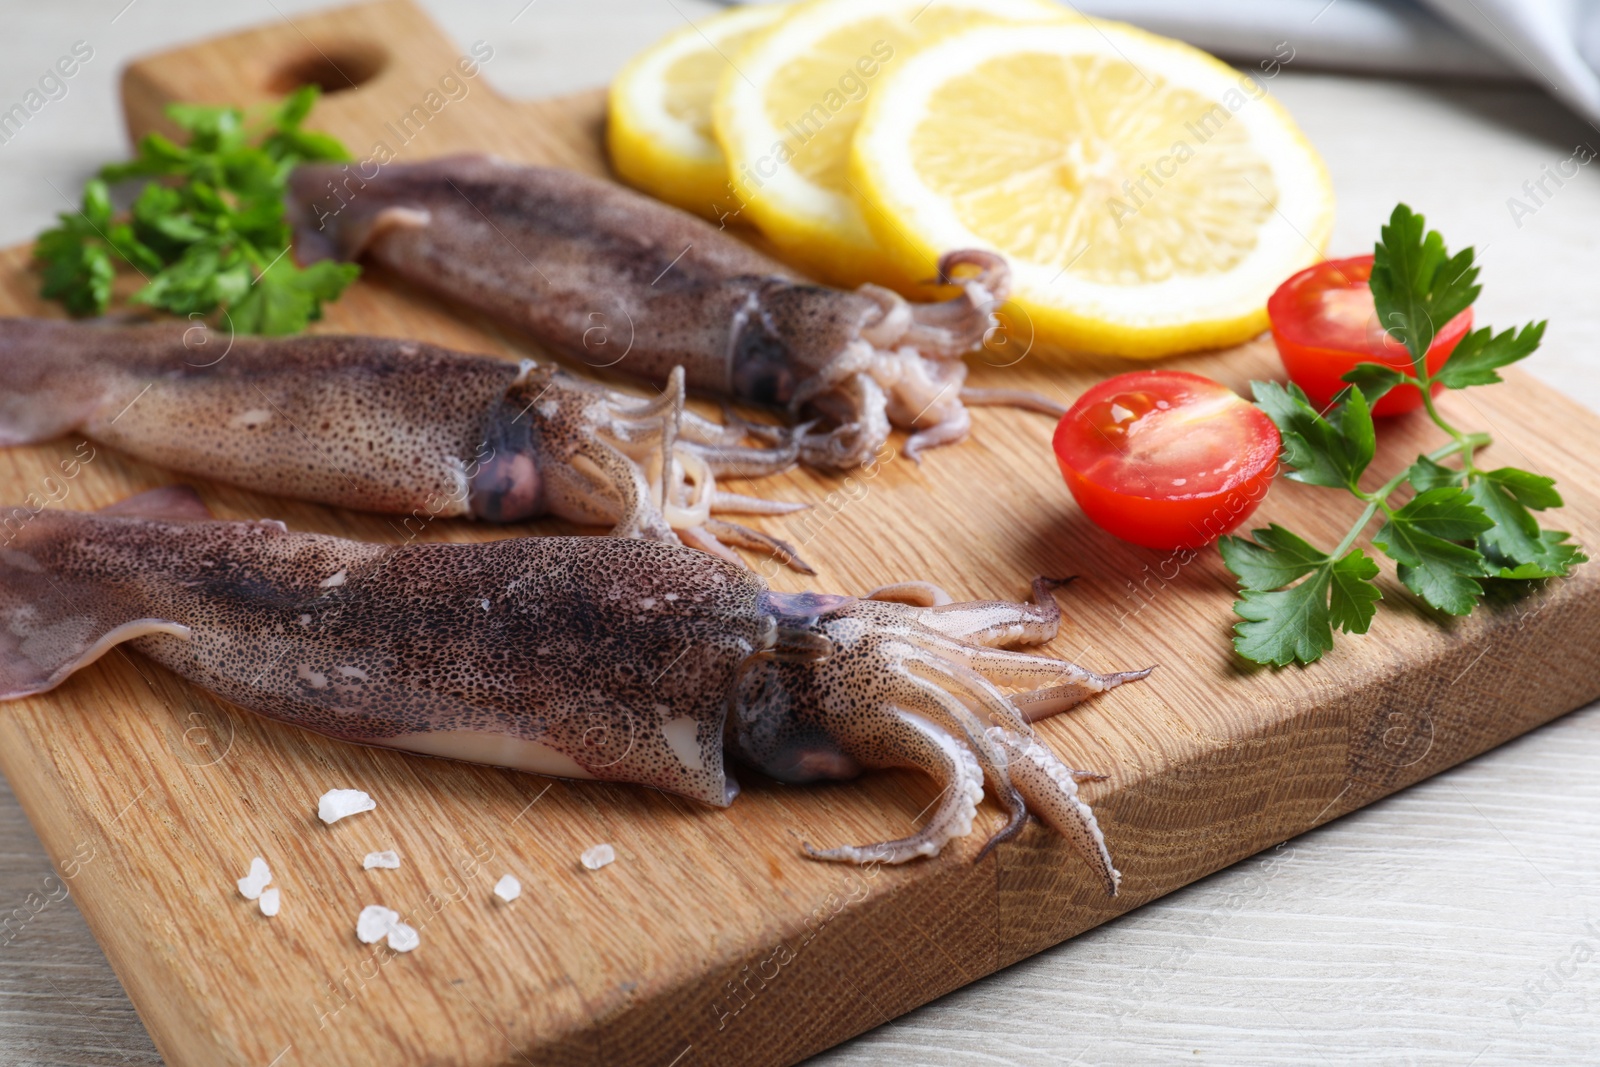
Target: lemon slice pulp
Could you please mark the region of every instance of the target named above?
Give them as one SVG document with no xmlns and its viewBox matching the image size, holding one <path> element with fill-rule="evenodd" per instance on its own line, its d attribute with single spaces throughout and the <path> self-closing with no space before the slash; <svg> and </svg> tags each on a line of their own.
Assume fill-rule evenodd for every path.
<svg viewBox="0 0 1600 1067">
<path fill-rule="evenodd" d="M 1258 76 L 1242 73 L 1186 45 L 1114 23 L 1078 23 L 1036 27 L 985 26 L 955 33 L 912 55 L 867 103 L 852 143 L 849 177 L 869 226 L 900 270 L 917 271 L 951 248 L 982 247 L 1004 254 L 1013 268 L 1013 302 L 1048 346 L 1147 357 L 1238 343 L 1266 329 L 1266 298 L 1289 275 L 1320 258 L 1332 224 L 1333 193 L 1322 161 Z"/>
</svg>

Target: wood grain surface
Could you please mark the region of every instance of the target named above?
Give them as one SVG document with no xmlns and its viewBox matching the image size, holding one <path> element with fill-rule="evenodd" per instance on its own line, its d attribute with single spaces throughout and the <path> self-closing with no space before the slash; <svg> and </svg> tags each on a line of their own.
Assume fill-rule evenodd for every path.
<svg viewBox="0 0 1600 1067">
<path fill-rule="evenodd" d="M 801 860 L 796 841 L 873 840 L 902 831 L 933 794 L 922 780 L 897 774 L 802 791 L 755 782 L 728 813 L 627 787 L 562 783 L 336 744 L 229 709 L 134 656 L 111 656 L 54 693 L 0 710 L 0 762 L 168 1062 L 616 1063 L 789 1062 L 1494 745 L 1596 696 L 1600 601 L 1590 569 L 1461 623 L 1440 624 L 1391 582 L 1374 630 L 1309 671 L 1242 671 L 1226 649 L 1232 586 L 1210 554 L 1184 566 L 1100 536 L 1066 501 L 1048 454 L 1048 421 L 1005 411 L 979 411 L 972 443 L 852 481 L 797 473 L 762 490 L 819 507 L 768 527 L 803 543 L 821 571 L 815 587 L 848 592 L 900 578 L 930 578 L 960 596 L 1019 595 L 1031 574 L 1081 572 L 1055 652 L 1100 668 L 1160 662 L 1158 675 L 1041 728 L 1058 753 L 1113 775 L 1091 794 L 1126 879 L 1124 896 L 1107 902 L 1060 842 L 1040 827 L 976 865 L 978 836 L 936 860 L 867 876 Z M 453 66 L 456 55 L 407 5 L 383 4 L 315 18 L 136 64 L 124 82 L 130 124 L 148 129 L 164 100 L 264 100 L 286 66 L 304 72 L 313 52 L 350 71 L 363 48 L 384 55 L 360 87 L 330 96 L 315 118 L 358 152 Z M 1520 375 L 1453 414 L 1496 429 L 1496 454 L 1557 476 L 1569 496 L 1563 522 L 1589 543 L 1600 526 L 1600 502 L 1584 461 L 1600 443 L 1593 416 Z M 599 98 L 509 106 L 480 86 L 430 119 L 414 158 L 479 146 L 516 158 L 598 169 Z M 371 275 L 332 309 L 324 328 L 408 336 L 502 354 L 539 354 L 536 348 Z M 387 521 L 202 485 L 220 515 L 281 517 L 293 527 L 393 540 Z M 94 507 L 170 479 L 103 449 L 69 486 L 65 507 Z M 356 910 L 378 901 L 412 915 L 424 947 L 380 966 L 350 934 Z M 975 385 L 1021 384 L 1066 397 L 1117 364 L 1052 365 L 1034 354 L 1007 368 L 975 363 Z M 1315 491 L 1281 485 L 1259 514 L 1325 539 L 1346 519 Z M 0 483 L 13 501 L 39 489 L 77 442 L 67 440 L 0 456 Z M 283 915 L 266 922 L 230 886 L 255 853 L 267 856 L 286 895 Z M 379 799 L 379 811 L 327 829 L 314 820 L 315 796 L 333 785 L 360 785 Z M 1187 362 L 1236 386 L 1276 370 L 1270 348 L 1261 345 Z M 40 314 L 21 249 L 0 262 L 0 311 Z M 1389 426 L 1376 468 L 1384 475 L 1435 441 L 1420 419 Z M 616 844 L 620 860 L 599 873 L 582 870 L 576 854 L 600 839 Z M 363 853 L 392 845 L 407 858 L 400 872 L 361 872 Z M 423 536 L 461 541 L 505 533 L 440 521 Z M 524 898 L 507 909 L 488 890 L 508 870 L 524 881 Z"/>
</svg>

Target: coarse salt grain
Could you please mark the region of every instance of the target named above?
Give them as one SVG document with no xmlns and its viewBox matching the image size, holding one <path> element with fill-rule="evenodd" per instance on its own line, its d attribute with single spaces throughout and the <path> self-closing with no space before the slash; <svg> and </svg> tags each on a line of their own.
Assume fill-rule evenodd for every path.
<svg viewBox="0 0 1600 1067">
<path fill-rule="evenodd" d="M 591 870 L 598 870 L 613 862 L 616 858 L 613 846 L 608 843 L 602 843 L 593 846 L 583 852 L 580 858 L 583 866 Z"/>
<path fill-rule="evenodd" d="M 420 943 L 419 933 L 412 927 L 404 923 L 396 922 L 389 931 L 387 941 L 389 948 L 397 952 L 409 952 L 417 948 Z"/>
<path fill-rule="evenodd" d="M 262 892 L 258 901 L 261 914 L 267 917 L 274 917 L 279 914 L 281 902 L 280 890 L 276 888 L 269 888 Z"/>
<path fill-rule="evenodd" d="M 271 880 L 270 870 L 264 860 L 259 856 L 253 858 L 247 875 L 237 881 L 238 892 L 247 900 L 257 900 Z"/>
<path fill-rule="evenodd" d="M 391 909 L 378 905 L 369 905 L 362 910 L 358 917 L 356 931 L 359 940 L 366 944 L 374 944 L 389 935 L 399 921 L 399 914 Z"/>
<path fill-rule="evenodd" d="M 331 824 L 345 817 L 376 809 L 376 802 L 365 792 L 352 789 L 335 789 L 327 792 L 319 799 L 318 816 L 325 824 Z"/>
<path fill-rule="evenodd" d="M 364 869 L 382 868 L 387 869 L 398 869 L 400 865 L 400 858 L 396 851 L 390 850 L 368 853 L 363 862 Z"/>
<path fill-rule="evenodd" d="M 510 874 L 505 874 L 495 885 L 493 891 L 495 895 L 505 902 L 510 903 L 519 897 L 521 893 L 521 883 Z"/>
</svg>

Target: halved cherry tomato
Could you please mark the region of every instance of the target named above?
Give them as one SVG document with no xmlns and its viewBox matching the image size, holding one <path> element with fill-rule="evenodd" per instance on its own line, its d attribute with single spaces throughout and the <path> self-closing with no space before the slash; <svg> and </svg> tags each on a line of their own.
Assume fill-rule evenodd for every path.
<svg viewBox="0 0 1600 1067">
<path fill-rule="evenodd" d="M 1344 259 L 1325 261 L 1292 276 L 1277 289 L 1267 303 L 1273 336 L 1289 377 L 1302 388 L 1315 406 L 1325 408 L 1346 384 L 1340 378 L 1361 362 L 1379 362 L 1409 373 L 1413 362 L 1407 348 L 1380 326 L 1368 282 L 1373 264 L 1372 254 Z M 1470 307 L 1450 320 L 1437 332 L 1425 359 L 1430 372 L 1437 371 L 1473 323 Z M 1372 407 L 1373 415 L 1394 415 L 1420 408 L 1423 399 L 1415 386 L 1393 388 Z"/>
<path fill-rule="evenodd" d="M 1135 544 L 1158 549 L 1198 548 L 1241 525 L 1265 495 L 1277 468 L 1281 435 L 1264 413 L 1226 387 L 1201 375 L 1175 370 L 1147 370 L 1115 376 L 1087 390 L 1060 421 L 1052 442 L 1066 483 L 1086 515 L 1107 532 Z"/>
</svg>

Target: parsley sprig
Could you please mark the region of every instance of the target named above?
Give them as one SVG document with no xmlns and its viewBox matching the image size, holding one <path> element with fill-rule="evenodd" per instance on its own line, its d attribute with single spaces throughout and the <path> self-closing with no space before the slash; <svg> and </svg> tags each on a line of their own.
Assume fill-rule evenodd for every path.
<svg viewBox="0 0 1600 1067">
<path fill-rule="evenodd" d="M 1314 662 L 1333 647 L 1333 632 L 1366 633 L 1382 595 L 1375 582 L 1380 566 L 1355 543 L 1375 518 L 1383 521 L 1370 543 L 1393 560 L 1401 583 L 1434 609 L 1456 616 L 1471 613 L 1490 582 L 1562 577 L 1587 558 L 1566 532 L 1542 529 L 1533 512 L 1562 506 L 1553 479 L 1511 467 L 1485 469 L 1476 462 L 1477 451 L 1491 443 L 1488 434 L 1461 431 L 1442 416 L 1431 393 L 1435 385 L 1458 389 L 1500 382 L 1499 369 L 1529 356 L 1541 343 L 1544 321 L 1496 333 L 1488 326 L 1466 334 L 1436 373 L 1425 362 L 1437 328 L 1474 303 L 1480 291 L 1471 247 L 1451 256 L 1438 232 L 1426 230 L 1425 220 L 1402 203 L 1382 230 L 1369 283 L 1379 320 L 1412 356 L 1410 373 L 1376 363 L 1362 363 L 1343 377 L 1348 384 L 1325 413 L 1315 410 L 1299 386 L 1253 381 L 1254 399 L 1280 430 L 1288 479 L 1346 491 L 1364 504 L 1342 541 L 1326 553 L 1278 524 L 1218 542 L 1223 560 L 1241 584 L 1234 647 L 1246 660 L 1277 665 Z M 1358 485 L 1377 449 L 1370 404 L 1401 384 L 1419 388 L 1427 415 L 1450 439 L 1372 491 Z M 1390 500 L 1408 487 L 1412 495 L 1402 504 Z"/>
<path fill-rule="evenodd" d="M 80 210 L 59 215 L 59 226 L 40 235 L 33 252 L 43 274 L 43 296 L 61 301 L 72 315 L 102 315 L 109 306 L 118 263 L 127 264 L 145 276 L 146 282 L 129 301 L 183 315 L 224 315 L 238 333 L 293 334 L 321 316 L 322 302 L 336 299 L 360 271 L 355 265 L 320 262 L 304 269 L 295 265 L 289 251 L 292 234 L 284 215 L 285 184 L 290 171 L 301 161 L 344 160 L 350 157 L 339 140 L 301 127 L 320 94 L 314 85 L 295 91 L 254 123 L 235 107 L 171 105 L 166 114 L 189 136 L 183 146 L 155 132 L 142 138 L 133 161 L 105 166 L 85 185 Z M 143 184 L 125 214 L 113 208 L 110 185 L 142 180 Z"/>
</svg>

